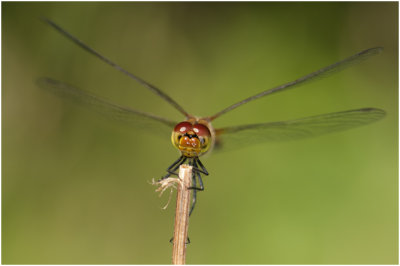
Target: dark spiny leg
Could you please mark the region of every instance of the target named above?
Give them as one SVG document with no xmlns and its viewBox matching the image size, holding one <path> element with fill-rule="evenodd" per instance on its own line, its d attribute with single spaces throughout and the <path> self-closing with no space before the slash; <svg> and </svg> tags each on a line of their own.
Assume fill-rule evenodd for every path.
<svg viewBox="0 0 400 266">
<path fill-rule="evenodd" d="M 193 189 L 192 200 L 192 204 L 191 209 L 189 213 L 189 217 L 191 215 L 195 207 L 197 199 L 197 191 L 203 191 L 204 189 L 203 180 L 202 182 L 201 173 L 198 171 L 193 171 L 192 178 L 192 186 L 187 189 Z M 193 161 L 194 168 L 198 169 L 197 166 L 196 160 Z M 196 181 L 196 177 L 197 177 L 200 187 L 197 187 Z"/>
<path fill-rule="evenodd" d="M 190 243 L 190 239 L 191 238 L 187 237 L 187 242 L 184 244 L 190 244 L 191 242 Z M 173 243 L 174 237 L 172 237 L 169 241 L 172 245 Z"/>
<path fill-rule="evenodd" d="M 183 156 L 182 154 L 176 161 L 167 168 L 167 172 L 168 171 L 176 165 L 179 164 L 180 161 L 182 160 Z"/>
<path fill-rule="evenodd" d="M 162 180 L 168 178 L 172 173 L 170 172 L 171 168 L 172 168 L 178 165 L 179 167 L 181 160 L 182 162 L 183 156 L 182 154 L 175 162 L 168 167 L 166 171 L 167 171 L 167 174 L 159 179 Z"/>
<path fill-rule="evenodd" d="M 204 190 L 204 188 L 201 176 L 202 171 L 199 171 L 199 168 L 197 166 L 198 159 L 197 161 L 196 158 L 193 161 L 193 182 L 192 186 L 187 189 L 190 189 L 202 191 Z M 196 184 L 196 180 L 195 182 L 196 175 L 199 181 L 200 187 L 197 187 Z"/>
<path fill-rule="evenodd" d="M 189 158 L 189 166 L 195 167 L 194 164 L 195 162 L 193 157 L 191 158 Z"/>
<path fill-rule="evenodd" d="M 199 165 L 201 167 L 202 171 L 199 171 L 206 175 L 210 175 L 209 174 L 207 170 L 201 162 L 197 156 L 194 160 L 195 160 L 195 163 L 197 163 L 196 166 Z"/>
<path fill-rule="evenodd" d="M 171 175 L 177 175 L 177 173 L 175 171 L 182 165 L 187 159 L 188 158 L 182 155 L 179 159 L 175 161 L 172 165 L 167 168 L 167 174 L 161 178 L 161 180 L 164 179 L 168 178 Z"/>
<path fill-rule="evenodd" d="M 184 164 L 187 159 L 187 157 L 183 156 L 182 157 L 182 158 L 180 162 L 176 164 L 176 166 L 171 170 L 172 167 L 167 170 L 169 174 L 178 175 L 176 172 L 177 169 L 183 164 Z"/>
<path fill-rule="evenodd" d="M 195 190 L 194 188 L 192 191 L 192 203 L 191 208 L 189 214 L 190 217 L 192 213 L 196 204 L 197 192 L 196 188 Z M 192 187 L 197 187 L 196 186 L 196 176 L 195 172 L 192 172 Z M 191 187 L 187 188 L 190 189 Z"/>
<path fill-rule="evenodd" d="M 198 178 L 200 187 L 196 190 L 203 191 L 204 191 L 204 187 L 202 179 L 200 174 L 198 174 Z"/>
</svg>

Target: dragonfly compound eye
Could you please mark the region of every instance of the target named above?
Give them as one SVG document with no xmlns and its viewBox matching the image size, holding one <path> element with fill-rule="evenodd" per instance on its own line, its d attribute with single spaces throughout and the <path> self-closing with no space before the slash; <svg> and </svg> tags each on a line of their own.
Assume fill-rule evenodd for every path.
<svg viewBox="0 0 400 266">
<path fill-rule="evenodd" d="M 181 151 L 184 156 L 189 157 L 197 157 L 208 151 L 210 147 L 211 139 L 211 135 L 210 131 L 206 125 L 200 124 L 194 124 L 194 125 L 189 122 L 185 121 L 177 124 L 174 129 L 172 133 L 171 139 L 173 144 L 177 149 Z"/>
</svg>

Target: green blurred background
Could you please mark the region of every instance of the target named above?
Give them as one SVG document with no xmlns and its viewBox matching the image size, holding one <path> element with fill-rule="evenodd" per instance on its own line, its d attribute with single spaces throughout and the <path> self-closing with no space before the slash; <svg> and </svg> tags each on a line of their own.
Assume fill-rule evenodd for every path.
<svg viewBox="0 0 400 266">
<path fill-rule="evenodd" d="M 214 154 L 201 159 L 211 174 L 204 178 L 206 190 L 198 195 L 198 205 L 190 220 L 189 235 L 192 242 L 188 247 L 187 264 L 396 264 L 398 260 L 398 8 L 397 2 L 359 3 L 22 3 L 2 2 L 2 264 L 167 264 L 171 262 L 172 245 L 168 241 L 173 234 L 174 202 L 165 211 L 160 208 L 168 201 L 168 192 L 160 199 L 148 181 L 164 174 L 166 169 L 178 156 L 168 137 L 162 139 L 125 124 L 105 119 L 96 114 L 42 91 L 34 82 L 38 77 L 47 76 L 79 86 L 113 102 L 178 120 L 183 119 L 174 109 L 146 89 L 82 50 L 38 19 L 42 16 L 50 18 L 128 70 L 161 88 L 195 115 L 210 115 L 243 98 L 291 80 L 370 47 L 385 46 L 383 53 L 344 71 L 296 89 L 262 99 L 237 109 L 215 121 L 214 127 L 289 119 L 365 107 L 375 107 L 387 110 L 387 118 L 374 124 L 344 132 L 306 140 L 259 145 L 231 152 Z"/>
</svg>

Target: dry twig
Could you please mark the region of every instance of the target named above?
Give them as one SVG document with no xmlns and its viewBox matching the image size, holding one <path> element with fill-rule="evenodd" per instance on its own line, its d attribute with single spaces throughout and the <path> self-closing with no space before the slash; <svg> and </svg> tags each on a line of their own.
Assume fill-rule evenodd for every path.
<svg viewBox="0 0 400 266">
<path fill-rule="evenodd" d="M 187 189 L 191 186 L 192 172 L 192 166 L 185 165 L 181 165 L 179 171 L 179 176 L 180 182 L 178 186 L 177 195 L 176 209 L 175 220 L 174 233 L 173 250 L 173 254 L 172 258 L 173 264 L 177 265 L 181 265 L 185 264 L 186 254 L 186 242 L 188 238 L 189 213 L 190 205 L 190 189 Z"/>
<path fill-rule="evenodd" d="M 177 187 L 177 196 L 174 231 L 173 244 L 173 251 L 172 260 L 173 264 L 177 265 L 181 265 L 185 264 L 186 254 L 186 247 L 188 236 L 189 213 L 190 205 L 190 191 L 192 176 L 192 166 L 182 164 L 179 169 L 179 178 L 167 178 L 156 182 L 152 181 L 153 185 L 159 185 L 159 188 L 156 189 L 156 192 L 160 192 L 160 197 L 164 191 L 170 188 L 172 194 L 172 189 Z M 167 204 L 169 204 L 169 200 Z M 163 207 L 166 208 L 167 206 Z"/>
</svg>

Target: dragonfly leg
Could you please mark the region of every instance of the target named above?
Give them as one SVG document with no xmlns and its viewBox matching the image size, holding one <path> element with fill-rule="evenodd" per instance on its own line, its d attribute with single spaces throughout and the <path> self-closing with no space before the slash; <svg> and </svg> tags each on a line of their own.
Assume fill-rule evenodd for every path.
<svg viewBox="0 0 400 266">
<path fill-rule="evenodd" d="M 191 215 L 195 207 L 197 199 L 197 191 L 203 191 L 204 189 L 203 180 L 202 182 L 201 173 L 198 171 L 193 171 L 192 176 L 192 186 L 187 189 L 193 189 L 192 198 L 192 205 L 189 213 L 189 217 Z M 195 160 L 193 164 L 194 168 L 193 169 L 197 168 L 197 164 Z M 199 182 L 199 187 L 197 187 L 196 176 Z"/>
<path fill-rule="evenodd" d="M 171 169 L 177 165 L 177 164 L 180 165 L 180 163 L 179 163 L 183 158 L 185 156 L 181 155 L 176 161 L 167 168 L 167 171 L 171 170 Z"/>
<path fill-rule="evenodd" d="M 161 180 L 165 179 L 172 175 L 177 175 L 176 171 L 180 166 L 182 164 L 187 160 L 187 157 L 186 157 L 182 155 L 182 156 L 179 157 L 172 165 L 167 168 L 167 174 L 162 177 L 161 177 L 160 181 Z"/>
<path fill-rule="evenodd" d="M 201 162 L 198 157 L 195 157 L 194 160 L 194 164 L 196 168 L 197 171 L 203 173 L 205 175 L 209 175 L 208 171 L 207 170 Z M 200 167 L 201 168 L 197 167 L 197 163 L 199 167 L 200 165 Z"/>
<path fill-rule="evenodd" d="M 181 156 L 179 161 L 174 165 L 175 167 L 173 168 L 171 167 L 167 169 L 167 171 L 169 174 L 178 175 L 177 172 L 176 172 L 179 167 L 183 164 L 184 164 L 187 159 L 187 157 L 183 156 Z"/>
<path fill-rule="evenodd" d="M 195 189 L 193 189 L 192 194 L 192 203 L 191 208 L 189 214 L 190 217 L 194 209 L 196 204 L 197 194 L 197 190 Z M 196 178 L 195 173 L 192 173 L 192 186 L 195 187 L 196 187 Z M 189 189 L 191 188 L 190 186 Z"/>
<path fill-rule="evenodd" d="M 188 236 L 185 244 L 190 244 L 191 242 L 190 243 L 190 239 Z M 172 237 L 169 241 L 172 245 L 173 243 L 174 237 Z"/>
<path fill-rule="evenodd" d="M 193 165 L 192 182 L 192 186 L 187 189 L 190 189 L 202 191 L 204 190 L 204 187 L 203 182 L 201 177 L 201 173 L 203 173 L 203 171 L 199 171 L 199 168 L 197 167 L 197 163 L 199 160 L 195 158 L 193 161 Z M 197 178 L 200 186 L 198 187 L 197 188 L 196 181 L 196 176 Z"/>
</svg>

